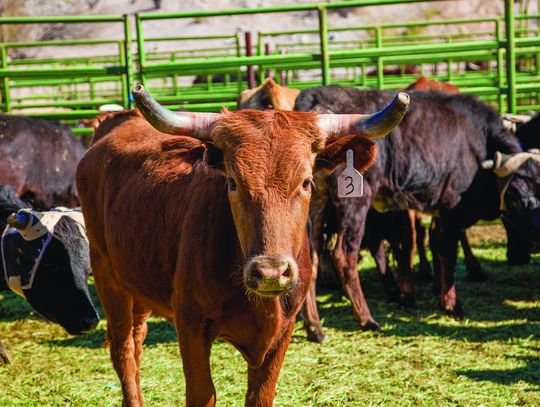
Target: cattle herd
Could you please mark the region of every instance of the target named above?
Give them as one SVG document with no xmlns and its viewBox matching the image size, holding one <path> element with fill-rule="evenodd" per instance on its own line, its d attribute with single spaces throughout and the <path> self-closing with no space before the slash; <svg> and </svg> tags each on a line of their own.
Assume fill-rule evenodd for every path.
<svg viewBox="0 0 540 407">
<path fill-rule="evenodd" d="M 186 404 L 212 406 L 217 399 L 210 371 L 211 344 L 219 338 L 229 341 L 248 362 L 247 406 L 271 406 L 280 369 L 299 313 L 303 317 L 309 341 L 323 342 L 325 336 L 318 313 L 315 282 L 318 274 L 333 273 L 338 277 L 361 329 L 380 330 L 363 293 L 358 267 L 360 248 L 367 248 L 373 256 L 389 299 L 411 308 L 415 303 L 415 279 L 431 278 L 443 312 L 461 319 L 465 314 L 458 298 L 454 275 L 459 241 L 463 247 L 471 280 L 487 278 L 467 242 L 466 229 L 480 220 L 501 218 L 508 236 L 507 257 L 510 264 L 525 264 L 540 247 L 540 162 L 539 115 L 512 132 L 497 112 L 474 97 L 460 93 L 456 87 L 421 78 L 402 92 L 363 90 L 332 85 L 298 90 L 282 87 L 269 78 L 259 87 L 241 92 L 237 110 L 218 113 L 171 112 L 159 104 L 138 84 L 132 91 L 138 109 L 104 114 L 98 118 L 90 148 L 86 150 L 67 128 L 36 119 L 0 115 L 0 224 L 2 228 L 0 290 L 11 290 L 22 296 L 37 312 L 74 334 L 83 334 L 96 327 L 99 318 L 86 281 L 91 270 L 107 322 L 107 338 L 113 365 L 121 382 L 124 406 L 142 406 L 140 367 L 148 317 L 152 314 L 168 319 L 177 330 L 186 384 Z M 340 197 L 340 176 L 351 153 L 355 169 L 364 174 L 362 197 Z M 390 270 L 385 240 L 398 263 L 395 274 Z M 428 262 L 425 251 L 426 232 L 434 262 Z M 419 272 L 413 273 L 413 260 L 417 250 L 420 256 Z M 8 358 L 0 341 L 0 362 Z M 427 233 L 422 218 L 432 216 Z M 330 246 L 330 263 L 321 262 Z"/>
</svg>

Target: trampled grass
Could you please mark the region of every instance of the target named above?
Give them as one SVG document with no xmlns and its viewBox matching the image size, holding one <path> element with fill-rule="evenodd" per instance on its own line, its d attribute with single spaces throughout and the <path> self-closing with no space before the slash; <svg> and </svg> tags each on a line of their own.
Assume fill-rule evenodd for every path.
<svg viewBox="0 0 540 407">
<path fill-rule="evenodd" d="M 493 226 L 483 226 L 475 239 L 475 251 L 490 275 L 486 283 L 467 283 L 461 257 L 458 266 L 458 288 L 468 319 L 457 321 L 440 314 L 429 284 L 417 285 L 418 306 L 414 311 L 404 310 L 385 302 L 381 285 L 370 261 L 362 263 L 362 278 L 371 308 L 383 328 L 381 334 L 358 331 L 347 300 L 339 290 L 319 295 L 320 310 L 328 340 L 323 346 L 307 342 L 300 321 L 297 325 L 279 380 L 275 405 L 280 406 L 489 406 L 540 405 L 540 259 L 537 255 L 531 265 L 520 267 L 505 266 L 505 246 L 497 239 L 490 238 Z M 42 320 L 20 299 L 8 292 L 0 294 L 0 338 L 13 356 L 13 364 L 0 367 L 0 406 L 119 406 L 121 397 L 119 384 L 103 344 L 105 323 L 101 322 L 97 331 L 83 338 L 69 337 L 61 328 Z M 142 382 L 146 403 L 150 406 L 184 405 L 184 383 L 174 330 L 164 320 L 152 319 L 143 357 Z M 218 406 L 242 406 L 246 383 L 246 366 L 241 357 L 230 345 L 220 342 L 215 344 L 212 355 L 213 375 L 218 394 Z"/>
</svg>

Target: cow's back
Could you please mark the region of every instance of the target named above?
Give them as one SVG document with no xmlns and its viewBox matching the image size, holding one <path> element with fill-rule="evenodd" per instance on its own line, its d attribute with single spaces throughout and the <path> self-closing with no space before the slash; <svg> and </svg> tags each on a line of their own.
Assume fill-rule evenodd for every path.
<svg viewBox="0 0 540 407">
<path fill-rule="evenodd" d="M 207 168 L 200 162 L 206 148 L 199 141 L 188 137 L 166 135 L 155 130 L 135 112 L 128 120 L 124 115 L 117 126 L 107 119 L 97 128 L 94 143 L 82 160 L 77 171 L 77 182 L 89 237 L 95 261 L 110 262 L 110 279 L 125 287 L 139 298 L 145 298 L 155 312 L 166 316 L 170 315 L 169 301 L 175 286 L 187 292 L 197 292 L 189 289 L 191 285 L 204 284 L 196 275 L 185 275 L 181 272 L 188 267 L 183 262 L 226 263 L 227 257 L 216 258 L 210 253 L 204 253 L 204 247 L 222 247 L 218 255 L 230 253 L 226 246 L 234 247 L 235 239 L 222 240 L 220 236 L 236 236 L 228 205 L 224 179 L 218 173 Z M 101 133 L 101 126 L 108 130 L 106 134 Z"/>
<path fill-rule="evenodd" d="M 416 91 L 411 94 L 409 111 L 396 129 L 385 138 L 376 140 L 378 147 L 378 156 L 375 166 L 370 169 L 367 176 L 371 186 L 378 190 L 377 204 L 382 208 L 397 210 L 412 208 L 423 210 L 454 207 L 460 200 L 462 195 L 473 183 L 481 162 L 494 154 L 496 150 L 511 152 L 520 151 L 515 139 L 505 130 L 501 119 L 495 111 L 471 96 L 462 94 L 450 95 L 432 91 L 426 92 Z M 305 89 L 296 100 L 295 110 L 304 111 L 314 110 L 326 113 L 354 113 L 379 111 L 395 96 L 394 92 L 345 88 L 338 85 Z M 396 203 L 401 203 L 402 207 L 396 207 Z"/>
</svg>

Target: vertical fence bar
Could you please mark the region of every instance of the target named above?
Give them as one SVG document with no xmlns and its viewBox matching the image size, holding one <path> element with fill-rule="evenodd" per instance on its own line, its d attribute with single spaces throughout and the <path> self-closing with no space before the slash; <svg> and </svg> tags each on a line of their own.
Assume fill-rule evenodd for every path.
<svg viewBox="0 0 540 407">
<path fill-rule="evenodd" d="M 505 0 L 505 16 L 506 38 L 506 64 L 507 86 L 507 95 L 508 113 L 516 113 L 516 69 L 515 64 L 516 60 L 515 55 L 515 42 L 514 19 L 514 8 L 515 0 Z"/>
<path fill-rule="evenodd" d="M 381 57 L 377 57 L 377 79 L 378 87 L 379 89 L 383 89 L 384 85 L 384 71 L 383 58 Z M 379 25 L 375 29 L 376 48 L 382 48 L 383 44 L 382 35 L 382 29 Z"/>
<path fill-rule="evenodd" d="M 243 89 L 243 74 L 241 68 L 239 67 L 237 71 L 237 90 L 239 94 Z M 240 33 L 237 32 L 235 36 L 236 54 L 237 57 L 240 57 L 242 55 L 241 44 L 241 38 Z"/>
<path fill-rule="evenodd" d="M 145 57 L 144 44 L 144 40 L 142 30 L 142 22 L 139 15 L 135 13 L 136 24 L 137 42 L 138 46 L 139 68 L 139 78 L 143 86 L 147 88 L 147 84 L 146 75 L 144 71 L 144 67 L 146 62 Z"/>
<path fill-rule="evenodd" d="M 325 6 L 319 6 L 318 9 L 319 31 L 320 41 L 321 63 L 322 75 L 322 84 L 326 85 L 330 84 L 330 69 L 328 47 L 328 33 L 327 10 Z"/>
<path fill-rule="evenodd" d="M 265 43 L 264 46 L 264 53 L 265 55 L 269 55 L 271 54 L 271 50 L 270 45 L 269 43 Z M 268 78 L 272 77 L 272 71 L 269 69 L 267 69 L 264 74 L 265 79 L 266 78 Z M 264 82 L 262 81 L 258 82 L 261 84 Z"/>
<path fill-rule="evenodd" d="M 3 87 L 4 95 L 3 93 L 4 108 L 4 112 L 11 112 L 11 100 L 9 84 L 9 78 L 4 77 L 2 83 L 3 81 Z M 5 46 L 0 46 L 0 66 L 5 69 L 8 68 L 7 50 Z"/>
<path fill-rule="evenodd" d="M 131 87 L 133 82 L 132 71 L 133 66 L 132 63 L 132 44 L 130 20 L 129 15 L 124 14 L 123 18 L 124 28 L 124 39 L 123 46 L 125 73 L 125 80 L 124 85 L 125 91 L 123 92 L 124 102 L 124 106 L 128 109 L 132 107 Z"/>
<path fill-rule="evenodd" d="M 245 32 L 245 55 L 249 57 L 253 55 L 253 46 L 251 32 Z M 254 66 L 250 64 L 247 68 L 248 78 L 247 76 L 248 84 L 248 88 L 251 88 L 250 89 L 255 87 L 255 75 Z"/>
<path fill-rule="evenodd" d="M 262 57 L 263 53 L 263 37 L 260 32 L 259 34 L 258 32 L 257 49 L 257 55 Z M 261 65 L 259 65 L 258 68 L 258 79 L 260 85 L 264 82 L 265 76 Z"/>
<path fill-rule="evenodd" d="M 120 77 L 121 83 L 121 91 L 122 103 L 125 108 L 128 108 L 129 102 L 129 94 L 130 90 L 126 73 L 126 61 L 125 44 L 125 40 L 123 41 L 119 41 L 118 43 L 119 61 L 120 65 L 124 68 L 124 73 L 122 73 Z"/>
<path fill-rule="evenodd" d="M 497 51 L 497 76 L 499 91 L 498 98 L 499 110 L 501 113 L 505 113 L 506 109 L 504 101 L 503 87 L 505 86 L 504 81 L 504 57 L 503 36 L 501 24 L 499 20 L 495 21 L 496 27 L 496 37 L 499 44 Z"/>
<path fill-rule="evenodd" d="M 287 84 L 287 71 L 283 70 L 281 70 L 279 71 L 280 77 L 280 83 L 282 86 L 286 86 Z M 281 49 L 279 53 L 281 54 L 285 54 L 285 50 L 283 49 Z"/>
</svg>

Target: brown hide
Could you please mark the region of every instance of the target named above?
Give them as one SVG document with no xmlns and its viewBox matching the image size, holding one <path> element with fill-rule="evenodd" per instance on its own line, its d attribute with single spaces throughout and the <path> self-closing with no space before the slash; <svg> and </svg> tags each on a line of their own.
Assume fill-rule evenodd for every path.
<svg viewBox="0 0 540 407">
<path fill-rule="evenodd" d="M 241 352 L 249 366 L 246 405 L 271 406 L 278 374 L 293 330 L 296 315 L 306 295 L 311 279 L 311 266 L 306 228 L 309 197 L 302 180 L 313 165 L 319 132 L 315 114 L 277 111 L 224 113 L 214 129 L 215 146 L 207 146 L 192 138 L 159 133 L 134 111 L 117 114 L 105 119 L 97 128 L 94 143 L 80 163 L 76 176 L 91 249 L 92 266 L 98 292 L 107 316 L 111 358 L 122 383 L 125 405 L 142 405 L 139 377 L 142 343 L 146 335 L 146 320 L 152 312 L 174 321 L 178 333 L 186 384 L 186 405 L 213 406 L 216 398 L 209 367 L 210 346 L 217 337 L 227 340 Z M 247 293 L 242 269 L 248 256 L 289 249 L 298 267 L 298 283 L 282 296 L 270 298 Z M 202 162 L 216 146 L 222 151 L 227 174 L 235 174 L 237 188 L 233 191 L 222 170 L 210 168 Z M 274 210 L 290 205 L 275 217 L 269 215 L 257 223 L 264 210 L 249 212 L 250 206 L 265 206 L 269 198 Z M 251 217 L 236 218 L 245 209 Z M 279 246 L 275 240 L 282 240 L 291 246 Z M 371 162 L 362 164 L 365 170 Z"/>
<path fill-rule="evenodd" d="M 244 109 L 267 110 L 265 109 L 288 110 L 293 110 L 296 98 L 300 92 L 298 89 L 293 89 L 278 85 L 272 78 L 267 78 L 263 84 L 258 87 L 251 89 L 247 89 L 241 92 L 238 98 L 237 107 L 239 110 Z"/>
<path fill-rule="evenodd" d="M 55 205 L 72 206 L 78 206 L 78 199 L 75 184 L 75 169 L 84 152 L 83 146 L 73 135 L 67 127 L 53 124 L 43 120 L 25 117 L 0 115 L 0 184 L 10 185 L 20 197 L 32 203 L 36 209 L 47 209 Z"/>
<path fill-rule="evenodd" d="M 427 79 L 426 77 L 420 76 L 417 80 L 409 85 L 402 90 L 408 90 L 412 91 L 416 90 L 423 91 L 431 90 L 436 91 L 447 93 L 458 93 L 460 92 L 458 87 L 450 83 Z"/>
</svg>

